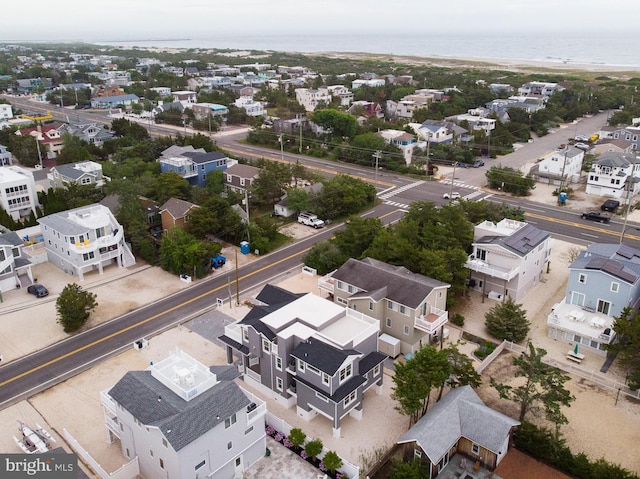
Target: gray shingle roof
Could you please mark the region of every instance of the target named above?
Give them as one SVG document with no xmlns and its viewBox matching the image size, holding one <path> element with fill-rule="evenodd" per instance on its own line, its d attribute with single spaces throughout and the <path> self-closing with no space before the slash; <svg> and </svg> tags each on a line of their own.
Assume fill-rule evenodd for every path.
<svg viewBox="0 0 640 479">
<path fill-rule="evenodd" d="M 387 298 L 402 305 L 415 309 L 434 288 L 451 286 L 446 283 L 412 272 L 402 266 L 395 266 L 370 258 L 366 258 L 361 261 L 351 258 L 332 275 L 334 279 L 343 281 L 365 291 L 371 292 L 372 298 L 382 288 L 387 287 Z"/>
<path fill-rule="evenodd" d="M 199 207 L 191 202 L 175 198 L 170 198 L 161 206 L 160 211 L 164 211 L 165 210 L 169 212 L 173 218 L 181 218 L 185 216 L 189 210 L 193 207 Z"/>
<path fill-rule="evenodd" d="M 151 375 L 151 371 L 130 371 L 109 391 L 109 395 L 143 424 L 158 427 L 174 449 L 178 451 L 200 437 L 235 413 L 248 405 L 250 401 L 235 383 L 230 381 L 222 381 L 190 401 L 186 401 L 178 396 Z"/>
<path fill-rule="evenodd" d="M 361 353 L 352 349 L 341 350 L 319 340 L 311 336 L 309 339 L 299 344 L 294 350 L 291 355 L 317 368 L 321 371 L 333 376 L 344 362 L 350 356 L 360 356 Z"/>
<path fill-rule="evenodd" d="M 450 391 L 407 432 L 399 439 L 398 443 L 416 442 L 427 455 L 432 463 L 437 463 L 447 451 L 463 437 L 497 454 L 502 451 L 505 440 L 513 427 L 519 425 L 519 422 L 486 406 L 477 395 L 470 386 L 463 386 Z"/>
<path fill-rule="evenodd" d="M 74 221 L 70 220 L 69 217 L 70 213 L 85 209 L 103 205 L 97 204 L 93 204 L 91 205 L 85 206 L 61 212 L 48 215 L 37 220 L 40 224 L 44 225 L 61 234 L 69 236 L 82 234 L 87 232 L 90 228 L 89 227 L 80 225 Z"/>
<path fill-rule="evenodd" d="M 636 163 L 635 158 L 631 155 L 621 153 L 612 151 L 608 151 L 599 156 L 600 157 L 593 163 L 602 166 L 616 167 L 623 168 L 628 168 L 632 164 Z"/>
<path fill-rule="evenodd" d="M 241 178 L 250 179 L 255 177 L 261 172 L 260 168 L 248 165 L 240 164 L 236 164 L 224 170 L 227 175 L 237 176 Z"/>
<path fill-rule="evenodd" d="M 23 244 L 22 240 L 17 233 L 13 232 L 9 232 L 0 235 L 0 244 L 14 246 L 18 246 Z"/>
<path fill-rule="evenodd" d="M 629 283 L 633 284 L 640 279 L 640 251 L 625 245 L 604 243 L 594 243 L 589 246 L 587 250 L 580 253 L 578 257 L 570 266 L 570 269 L 586 269 L 602 271 Z"/>
</svg>

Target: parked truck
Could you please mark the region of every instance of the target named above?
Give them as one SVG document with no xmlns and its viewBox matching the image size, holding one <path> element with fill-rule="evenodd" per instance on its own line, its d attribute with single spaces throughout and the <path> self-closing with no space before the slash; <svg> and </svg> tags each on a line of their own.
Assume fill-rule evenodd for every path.
<svg viewBox="0 0 640 479">
<path fill-rule="evenodd" d="M 325 222 L 317 217 L 317 215 L 307 212 L 301 212 L 298 216 L 298 222 L 302 224 L 316 228 L 320 228 L 324 226 Z"/>
</svg>

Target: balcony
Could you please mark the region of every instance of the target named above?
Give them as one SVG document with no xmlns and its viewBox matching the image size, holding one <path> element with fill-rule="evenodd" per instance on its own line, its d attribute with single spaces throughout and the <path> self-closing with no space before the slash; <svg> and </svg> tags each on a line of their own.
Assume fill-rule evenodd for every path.
<svg viewBox="0 0 640 479">
<path fill-rule="evenodd" d="M 465 265 L 465 267 L 473 271 L 485 274 L 494 278 L 498 278 L 509 281 L 519 274 L 520 267 L 518 266 L 511 268 L 507 268 L 500 266 L 491 264 L 490 262 L 476 258 L 475 255 L 470 255 Z"/>
<path fill-rule="evenodd" d="M 427 333 L 432 335 L 439 331 L 442 326 L 448 322 L 448 311 L 443 310 L 430 306 L 428 312 L 423 316 L 417 316 L 414 321 L 414 327 Z"/>
<path fill-rule="evenodd" d="M 332 276 L 334 272 L 332 272 L 322 277 L 318 280 L 318 286 L 321 291 L 325 291 L 331 294 L 335 293 L 334 292 L 334 280 Z"/>
<path fill-rule="evenodd" d="M 107 248 L 110 246 L 117 245 L 123 238 L 123 228 L 119 227 L 114 229 L 113 233 L 91 240 L 87 238 L 83 242 L 77 241 L 73 244 L 69 244 L 69 250 L 77 254 L 83 254 L 91 251 L 95 251 L 101 248 Z"/>
<path fill-rule="evenodd" d="M 294 359 L 287 364 L 286 372 L 295 376 L 296 375 L 297 375 L 296 363 L 295 359 Z"/>
<path fill-rule="evenodd" d="M 242 391 L 247 397 L 251 402 L 247 408 L 247 424 L 251 424 L 260 418 L 266 415 L 267 409 L 266 404 L 263 400 L 244 389 L 245 388 L 239 387 Z"/>
</svg>

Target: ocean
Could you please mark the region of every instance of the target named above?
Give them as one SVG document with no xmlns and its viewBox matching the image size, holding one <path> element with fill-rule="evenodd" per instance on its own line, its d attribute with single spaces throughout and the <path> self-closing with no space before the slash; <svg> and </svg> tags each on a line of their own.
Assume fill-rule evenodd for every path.
<svg viewBox="0 0 640 479">
<path fill-rule="evenodd" d="M 117 40 L 93 42 L 112 46 L 174 48 L 209 48 L 247 50 L 267 50 L 310 53 L 327 52 L 360 52 L 440 58 L 529 62 L 543 62 L 563 64 L 640 68 L 640 55 L 636 47 L 640 40 L 640 30 L 624 33 L 573 34 L 543 33 L 503 34 L 459 34 L 445 35 L 441 34 L 401 35 L 370 34 L 286 35 L 281 34 L 249 35 L 234 34 L 208 38 Z"/>
</svg>

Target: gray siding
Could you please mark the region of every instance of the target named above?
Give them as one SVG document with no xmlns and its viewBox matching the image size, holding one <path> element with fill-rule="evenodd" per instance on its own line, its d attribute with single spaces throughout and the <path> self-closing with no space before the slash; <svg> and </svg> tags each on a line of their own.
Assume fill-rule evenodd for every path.
<svg viewBox="0 0 640 479">
<path fill-rule="evenodd" d="M 607 316 L 619 316 L 626 306 L 634 306 L 639 294 L 638 285 L 632 286 L 626 282 L 601 271 L 595 270 L 571 270 L 567 286 L 566 303 L 571 304 L 572 302 L 573 292 L 584 294 L 585 297 L 583 306 L 597 310 L 599 300 L 608 301 L 611 305 Z M 618 283 L 618 292 L 611 291 L 612 283 Z M 579 280 L 581 275 L 586 276 L 586 282 L 581 284 Z"/>
</svg>

